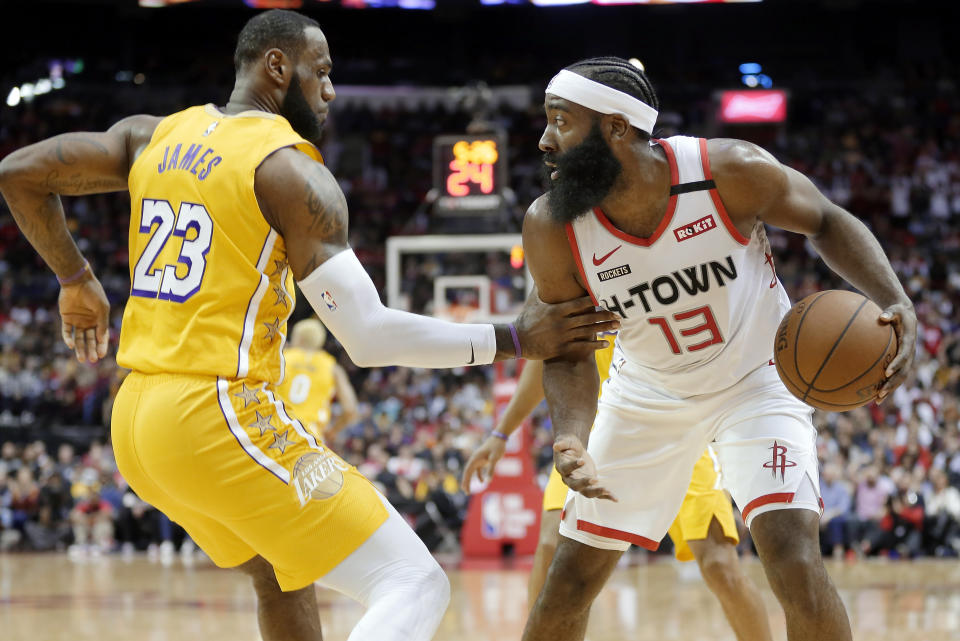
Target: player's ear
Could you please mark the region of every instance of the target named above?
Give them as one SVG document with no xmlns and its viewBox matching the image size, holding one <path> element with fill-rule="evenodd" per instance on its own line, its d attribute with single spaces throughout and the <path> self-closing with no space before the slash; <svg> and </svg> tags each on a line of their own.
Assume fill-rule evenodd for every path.
<svg viewBox="0 0 960 641">
<path fill-rule="evenodd" d="M 606 121 L 603 126 L 611 141 L 617 140 L 618 141 L 626 138 L 631 127 L 629 122 L 622 114 L 609 114 L 602 117 Z"/>
<path fill-rule="evenodd" d="M 268 77 L 277 84 L 285 88 L 289 83 L 291 75 L 291 64 L 289 59 L 279 48 L 270 48 L 264 55 L 263 61 L 265 70 Z"/>
</svg>

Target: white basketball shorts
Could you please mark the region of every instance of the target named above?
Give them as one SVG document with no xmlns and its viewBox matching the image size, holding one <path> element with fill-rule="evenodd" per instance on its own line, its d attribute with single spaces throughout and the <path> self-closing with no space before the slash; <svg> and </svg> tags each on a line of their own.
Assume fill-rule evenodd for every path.
<svg viewBox="0 0 960 641">
<path fill-rule="evenodd" d="M 759 367 L 729 389 L 680 399 L 652 388 L 611 369 L 611 376 L 604 384 L 597 415 L 587 448 L 597 467 L 600 483 L 611 491 L 619 502 L 589 498 L 569 490 L 560 527 L 560 534 L 596 548 L 626 550 L 631 543 L 655 551 L 679 511 L 697 460 L 711 442 L 720 463 L 724 487 L 731 493 L 748 527 L 757 515 L 776 509 L 807 509 L 822 513 L 816 451 L 816 432 L 811 421 L 812 409 L 792 396 L 782 384 L 772 364 Z"/>
</svg>

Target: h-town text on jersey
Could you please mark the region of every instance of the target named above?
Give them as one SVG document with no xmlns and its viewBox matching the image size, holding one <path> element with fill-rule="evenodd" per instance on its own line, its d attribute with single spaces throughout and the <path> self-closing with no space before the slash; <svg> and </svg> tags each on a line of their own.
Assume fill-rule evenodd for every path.
<svg viewBox="0 0 960 641">
<path fill-rule="evenodd" d="M 677 302 L 683 292 L 692 296 L 708 292 L 714 284 L 718 287 L 725 287 L 728 281 L 736 280 L 738 274 L 732 256 L 727 256 L 724 262 L 711 261 L 678 270 L 638 284 L 625 289 L 620 295 L 610 293 L 609 298 L 602 298 L 600 302 L 607 309 L 626 319 L 630 316 L 629 311 L 639 304 L 647 314 L 652 311 L 654 305 L 668 306 Z"/>
</svg>

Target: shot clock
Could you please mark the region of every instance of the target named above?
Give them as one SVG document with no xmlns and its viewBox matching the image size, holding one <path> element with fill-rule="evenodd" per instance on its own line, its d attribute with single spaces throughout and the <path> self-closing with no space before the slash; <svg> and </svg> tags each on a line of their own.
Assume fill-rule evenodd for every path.
<svg viewBox="0 0 960 641">
<path fill-rule="evenodd" d="M 439 192 L 434 211 L 440 215 L 474 215 L 499 212 L 503 204 L 502 192 L 506 177 L 506 148 L 505 139 L 502 135 L 493 134 L 489 135 L 439 135 L 434 141 L 434 186 Z"/>
</svg>

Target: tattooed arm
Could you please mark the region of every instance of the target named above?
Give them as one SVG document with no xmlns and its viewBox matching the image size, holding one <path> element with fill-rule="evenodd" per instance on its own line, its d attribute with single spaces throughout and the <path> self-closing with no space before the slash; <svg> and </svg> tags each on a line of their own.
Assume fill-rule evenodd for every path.
<svg viewBox="0 0 960 641">
<path fill-rule="evenodd" d="M 333 335 L 339 340 L 356 364 L 367 367 L 393 365 L 443 368 L 485 363 L 515 357 L 515 348 L 508 325 L 457 324 L 383 307 L 376 288 L 349 247 L 347 232 L 348 217 L 346 201 L 330 170 L 290 147 L 270 155 L 256 171 L 255 190 L 264 218 L 285 240 L 289 265 L 303 292 Z M 590 352 L 607 344 L 596 340 L 594 333 L 615 327 L 614 316 L 608 312 L 594 312 L 589 297 L 555 306 L 543 305 L 535 295 L 516 322 L 524 357 L 534 359 L 550 358 L 569 351 Z"/>
<path fill-rule="evenodd" d="M 284 238 L 291 270 L 296 280 L 302 280 L 332 256 L 349 248 L 347 235 L 348 217 L 346 200 L 333 175 L 323 164 L 314 161 L 304 154 L 292 148 L 284 148 L 269 156 L 256 171 L 255 190 L 262 213 L 269 224 Z"/>
<path fill-rule="evenodd" d="M 131 162 L 148 142 L 159 119 L 151 116 L 133 116 L 117 123 L 106 132 L 63 134 L 20 149 L 0 161 L 0 190 L 20 230 L 60 279 L 77 278 L 61 288 L 60 302 L 64 339 L 71 348 L 76 350 L 78 359 L 93 362 L 106 355 L 108 306 L 102 288 L 89 270 L 83 272 L 85 262 L 66 225 L 60 195 L 77 195 L 125 190 Z"/>
<path fill-rule="evenodd" d="M 20 149 L 0 161 L 0 189 L 16 222 L 26 238 L 59 277 L 64 278 L 76 273 L 85 263 L 66 226 L 59 195 L 80 195 L 124 190 L 127 186 L 127 177 L 133 158 L 147 144 L 159 118 L 148 116 L 133 116 L 117 123 L 106 132 L 72 133 L 60 135 Z"/>
</svg>

